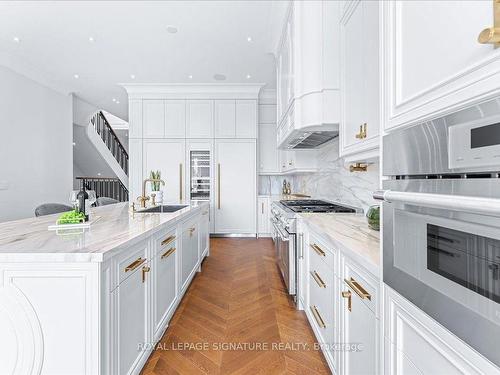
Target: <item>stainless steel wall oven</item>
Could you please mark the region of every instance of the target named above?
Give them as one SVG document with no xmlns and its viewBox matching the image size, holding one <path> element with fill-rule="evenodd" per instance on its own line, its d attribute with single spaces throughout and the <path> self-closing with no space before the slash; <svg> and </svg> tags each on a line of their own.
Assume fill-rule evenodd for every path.
<svg viewBox="0 0 500 375">
<path fill-rule="evenodd" d="M 383 201 L 383 281 L 494 363 L 500 366 L 500 109 L 500 103 L 492 101 L 437 120 L 390 133 L 383 138 L 383 173 L 387 178 L 383 184 L 384 190 L 375 193 L 374 197 Z"/>
</svg>

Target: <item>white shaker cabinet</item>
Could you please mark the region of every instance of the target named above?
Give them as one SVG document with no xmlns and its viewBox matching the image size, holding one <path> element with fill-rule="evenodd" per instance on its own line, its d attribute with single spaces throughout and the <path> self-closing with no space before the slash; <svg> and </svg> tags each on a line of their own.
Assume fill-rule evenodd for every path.
<svg viewBox="0 0 500 375">
<path fill-rule="evenodd" d="M 259 148 L 259 174 L 277 174 L 280 172 L 279 165 L 279 150 L 277 149 L 276 134 L 277 129 L 275 124 L 263 124 L 259 126 L 259 136 L 258 140 Z"/>
<path fill-rule="evenodd" d="M 215 234 L 256 234 L 256 139 L 250 139 L 217 139 L 215 145 L 216 191 L 215 214 Z"/>
<path fill-rule="evenodd" d="M 340 154 L 350 160 L 359 161 L 378 157 L 380 127 L 379 112 L 379 36 L 379 1 L 355 0 L 348 2 L 340 22 L 341 48 L 341 110 L 340 135 Z"/>
<path fill-rule="evenodd" d="M 121 283 L 114 292 L 115 294 L 117 317 L 118 340 L 116 357 L 118 360 L 118 369 L 117 373 L 122 374 L 134 373 L 138 364 L 141 360 L 144 352 L 138 349 L 138 344 L 148 342 L 148 308 L 147 303 L 148 293 L 147 289 L 148 285 L 147 280 L 149 276 L 147 270 L 151 268 L 148 263 L 144 263 L 132 270 L 132 274 Z"/>
<path fill-rule="evenodd" d="M 142 99 L 134 99 L 129 101 L 129 139 L 143 138 L 143 122 Z"/>
<path fill-rule="evenodd" d="M 165 181 L 165 185 L 161 187 L 163 191 L 163 202 L 176 202 L 185 200 L 185 163 L 185 140 L 165 139 L 144 139 L 143 148 L 143 174 L 144 178 L 148 178 L 151 170 L 159 170 L 161 173 L 161 178 Z M 147 185 L 147 195 L 151 188 L 149 182 Z"/>
<path fill-rule="evenodd" d="M 165 138 L 185 138 L 186 134 L 186 100 L 165 100 Z"/>
<path fill-rule="evenodd" d="M 164 100 L 143 100 L 143 134 L 144 138 L 161 138 L 165 137 L 165 104 Z"/>
<path fill-rule="evenodd" d="M 198 226 L 199 228 L 199 245 L 200 261 L 209 254 L 210 246 L 210 233 L 209 208 L 203 211 L 201 215 L 201 219 Z"/>
<path fill-rule="evenodd" d="M 257 138 L 257 100 L 238 100 L 215 100 L 214 104 L 215 112 L 215 138 Z"/>
<path fill-rule="evenodd" d="M 261 237 L 268 237 L 271 233 L 270 210 L 270 196 L 259 196 L 257 200 L 258 205 L 257 210 L 258 234 Z"/>
<path fill-rule="evenodd" d="M 182 227 L 181 248 L 181 253 L 180 257 L 181 261 L 181 291 L 184 292 L 196 271 L 195 267 L 198 261 L 199 253 L 198 223 L 194 220 L 185 222 Z"/>
<path fill-rule="evenodd" d="M 430 374 L 485 375 L 500 374 L 500 369 L 417 307 L 386 285 L 384 289 L 385 300 L 384 305 L 384 374 L 390 375 L 409 374 Z M 472 332 L 475 327 L 471 327 Z"/>
<path fill-rule="evenodd" d="M 187 100 L 186 105 L 186 138 L 214 138 L 214 100 Z"/>
<path fill-rule="evenodd" d="M 236 138 L 236 105 L 235 100 L 215 100 L 214 104 L 215 116 L 215 138 Z"/>
<path fill-rule="evenodd" d="M 165 327 L 173 311 L 178 296 L 177 291 L 178 289 L 176 277 L 176 265 L 178 253 L 177 248 L 176 234 L 175 230 L 167 233 L 161 236 L 156 240 L 155 249 L 155 255 L 152 261 L 152 270 L 151 274 L 152 280 L 153 306 L 153 337 L 154 341 L 160 340 Z"/>
<path fill-rule="evenodd" d="M 342 373 L 346 375 L 354 375 L 379 374 L 379 321 L 376 315 L 377 311 L 378 297 L 378 281 L 371 277 L 367 272 L 363 272 L 360 267 L 356 265 L 347 258 L 344 258 L 344 267 L 341 284 L 342 308 L 341 317 L 342 315 L 342 338 L 341 342 L 355 344 L 359 344 L 360 346 L 343 351 Z"/>
<path fill-rule="evenodd" d="M 500 50 L 489 44 L 480 44 L 477 39 L 480 32 L 484 29 L 493 26 L 493 1 L 458 1 L 451 3 L 447 1 L 382 1 L 381 33 L 383 49 L 381 66 L 384 78 L 383 95 L 383 117 L 386 130 L 423 122 L 472 105 L 491 97 L 498 96 L 500 92 Z"/>
<path fill-rule="evenodd" d="M 236 103 L 236 138 L 257 138 L 257 101 L 252 99 L 247 100 L 237 99 L 235 105 Z"/>
</svg>

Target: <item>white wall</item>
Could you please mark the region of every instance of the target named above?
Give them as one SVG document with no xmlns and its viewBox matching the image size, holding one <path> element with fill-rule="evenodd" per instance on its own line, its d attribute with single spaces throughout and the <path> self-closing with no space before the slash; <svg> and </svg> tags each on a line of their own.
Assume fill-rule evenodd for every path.
<svg viewBox="0 0 500 375">
<path fill-rule="evenodd" d="M 40 203 L 55 202 L 68 204 L 69 193 L 72 188 L 73 162 L 72 137 L 72 97 L 59 93 L 8 69 L 0 66 L 0 221 L 6 221 L 34 216 L 34 210 Z"/>
</svg>

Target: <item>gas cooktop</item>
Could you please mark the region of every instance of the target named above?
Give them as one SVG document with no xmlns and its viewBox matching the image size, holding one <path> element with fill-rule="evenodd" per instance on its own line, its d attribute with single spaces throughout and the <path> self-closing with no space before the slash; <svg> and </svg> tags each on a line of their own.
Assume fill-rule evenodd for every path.
<svg viewBox="0 0 500 375">
<path fill-rule="evenodd" d="M 314 200 L 283 200 L 279 202 L 288 208 L 293 211 L 299 213 L 305 213 L 309 212 L 314 213 L 354 213 L 357 211 L 355 209 L 337 204 L 335 204 L 320 200 Z"/>
</svg>

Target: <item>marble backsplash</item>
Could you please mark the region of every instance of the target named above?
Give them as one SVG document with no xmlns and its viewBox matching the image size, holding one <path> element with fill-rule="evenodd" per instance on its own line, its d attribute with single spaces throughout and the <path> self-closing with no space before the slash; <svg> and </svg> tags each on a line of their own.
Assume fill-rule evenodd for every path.
<svg viewBox="0 0 500 375">
<path fill-rule="evenodd" d="M 289 176 L 260 176 L 259 181 L 259 194 L 264 195 L 269 195 L 280 194 L 282 185 L 284 178 L 291 182 L 293 192 L 302 193 L 312 196 L 314 198 L 325 199 L 331 201 L 335 201 L 363 208 L 365 211 L 371 205 L 376 204 L 372 197 L 373 191 L 378 189 L 379 185 L 379 163 L 369 165 L 367 172 L 350 172 L 349 167 L 339 155 L 339 143 L 337 139 L 318 150 L 318 162 L 319 170 L 317 173 Z"/>
</svg>

